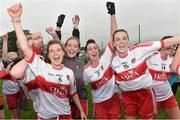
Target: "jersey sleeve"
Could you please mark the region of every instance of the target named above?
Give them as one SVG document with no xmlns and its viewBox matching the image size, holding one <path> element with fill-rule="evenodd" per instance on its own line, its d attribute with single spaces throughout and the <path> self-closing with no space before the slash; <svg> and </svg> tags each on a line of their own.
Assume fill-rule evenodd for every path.
<svg viewBox="0 0 180 120">
<path fill-rule="evenodd" d="M 153 41 L 151 42 L 140 43 L 138 44 L 133 48 L 138 48 L 135 50 L 138 50 L 136 51 L 140 53 L 144 56 L 150 54 L 152 54 L 164 46 L 164 45 L 163 41 Z"/>
<path fill-rule="evenodd" d="M 47 63 L 44 62 L 39 56 L 34 53 L 36 52 L 33 52 L 32 57 L 30 59 L 26 59 L 26 60 L 28 63 L 28 64 L 32 71 L 35 75 L 36 76 L 41 75 L 43 70 L 47 68 Z"/>
</svg>

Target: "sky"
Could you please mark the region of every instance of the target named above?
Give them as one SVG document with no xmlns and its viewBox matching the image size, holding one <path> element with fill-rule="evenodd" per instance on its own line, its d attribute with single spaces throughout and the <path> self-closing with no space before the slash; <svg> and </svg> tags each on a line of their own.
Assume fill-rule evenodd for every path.
<svg viewBox="0 0 180 120">
<path fill-rule="evenodd" d="M 6 32 L 14 30 L 9 16 L 6 9 L 15 3 L 19 3 L 20 2 L 23 6 L 23 13 L 21 17 L 22 25 L 24 29 L 28 29 L 32 32 L 41 32 L 44 37 L 44 43 L 46 43 L 53 38 L 45 32 L 45 28 L 50 26 L 55 28 L 58 15 L 62 14 L 66 14 L 65 20 L 62 27 L 62 41 L 65 42 L 71 35 L 73 27 L 72 22 L 72 17 L 77 14 L 80 16 L 80 25 L 79 23 L 81 45 L 84 46 L 87 40 L 91 38 L 96 40 L 100 47 L 105 47 L 110 39 L 110 17 L 107 13 L 106 4 L 107 0 L 0 0 L 0 36 Z M 115 2 L 116 10 L 116 14 L 117 20 L 119 27 L 127 30 L 129 34 L 130 38 L 130 44 L 138 43 L 139 41 L 144 42 L 152 40 L 160 40 L 163 36 L 168 35 L 176 35 L 180 34 L 180 0 L 111 0 Z"/>
</svg>

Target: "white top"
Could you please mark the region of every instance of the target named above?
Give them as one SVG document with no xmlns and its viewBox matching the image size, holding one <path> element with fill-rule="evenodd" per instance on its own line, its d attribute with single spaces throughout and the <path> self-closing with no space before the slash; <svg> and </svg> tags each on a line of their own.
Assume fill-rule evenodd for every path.
<svg viewBox="0 0 180 120">
<path fill-rule="evenodd" d="M 155 52 L 147 61 L 149 69 L 150 74 L 151 73 L 153 80 L 153 88 L 155 92 L 156 100 L 158 101 L 162 101 L 166 100 L 172 96 L 173 94 L 172 89 L 171 91 L 171 87 L 168 81 L 168 79 L 172 76 L 172 72 L 170 68 L 170 66 L 172 62 L 173 58 L 168 56 L 167 59 L 162 59 L 160 53 L 161 52 Z"/>
<path fill-rule="evenodd" d="M 87 64 L 84 69 L 83 76 L 84 74 L 84 79 L 85 83 L 91 83 L 92 89 L 93 103 L 99 103 L 111 98 L 113 94 L 117 91 L 117 87 L 116 89 L 115 84 L 114 74 L 112 69 L 110 65 L 112 60 L 112 54 L 113 56 L 112 50 L 110 46 L 110 44 L 109 43 L 105 50 L 99 61 L 98 65 L 94 67 Z"/>
<path fill-rule="evenodd" d="M 16 93 L 20 90 L 20 86 L 18 81 L 12 78 L 13 77 L 9 74 L 7 75 L 3 78 L 3 81 L 2 90 L 4 94 L 11 95 Z M 0 70 L 3 70 L 4 68 L 4 66 L 1 60 L 0 65 Z"/>
<path fill-rule="evenodd" d="M 71 114 L 71 109 L 69 103 L 69 99 L 70 95 L 72 95 L 76 94 L 76 80 L 75 82 L 73 71 L 65 67 L 64 67 L 61 69 L 56 69 L 51 66 L 51 65 L 46 63 L 33 53 L 33 54 L 30 60 L 27 60 L 30 68 L 35 76 L 36 76 L 35 80 L 27 79 L 26 83 L 33 82 L 34 82 L 32 88 L 37 89 L 38 87 L 39 101 L 38 112 L 38 116 L 39 116 L 45 119 L 53 118 L 60 115 L 67 115 Z"/>
<path fill-rule="evenodd" d="M 158 41 L 154 41 L 154 42 L 141 43 L 136 45 L 131 48 L 128 49 L 128 51 L 127 56 L 122 57 L 120 56 L 119 56 L 118 52 L 116 52 L 112 62 L 112 66 L 115 72 L 116 81 L 122 91 L 133 91 L 141 89 L 146 89 L 151 87 L 152 85 L 152 78 L 148 70 L 147 64 L 146 63 L 146 59 L 153 54 L 154 51 L 161 48 L 162 45 L 163 47 L 163 42 Z"/>
</svg>

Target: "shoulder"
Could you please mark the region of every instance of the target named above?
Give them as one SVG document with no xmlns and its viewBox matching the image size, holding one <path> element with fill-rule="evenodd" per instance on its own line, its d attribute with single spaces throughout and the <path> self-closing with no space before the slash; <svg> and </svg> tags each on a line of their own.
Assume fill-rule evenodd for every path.
<svg viewBox="0 0 180 120">
<path fill-rule="evenodd" d="M 88 62 L 85 66 L 84 64 L 84 71 L 87 70 L 90 65 L 89 64 Z"/>
</svg>

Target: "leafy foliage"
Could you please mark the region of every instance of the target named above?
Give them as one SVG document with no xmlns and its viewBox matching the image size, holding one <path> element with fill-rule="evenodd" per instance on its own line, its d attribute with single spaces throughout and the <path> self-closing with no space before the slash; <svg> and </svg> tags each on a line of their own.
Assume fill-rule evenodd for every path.
<svg viewBox="0 0 180 120">
<path fill-rule="evenodd" d="M 10 31 L 12 32 L 8 32 L 8 51 L 10 52 L 14 51 L 12 52 L 17 52 L 18 50 L 16 43 L 17 39 L 15 31 Z M 25 35 L 29 35 L 30 33 L 30 31 L 28 30 L 23 30 L 25 34 Z M 1 37 L 0 45 L 0 49 L 2 49 L 2 39 Z"/>
</svg>

